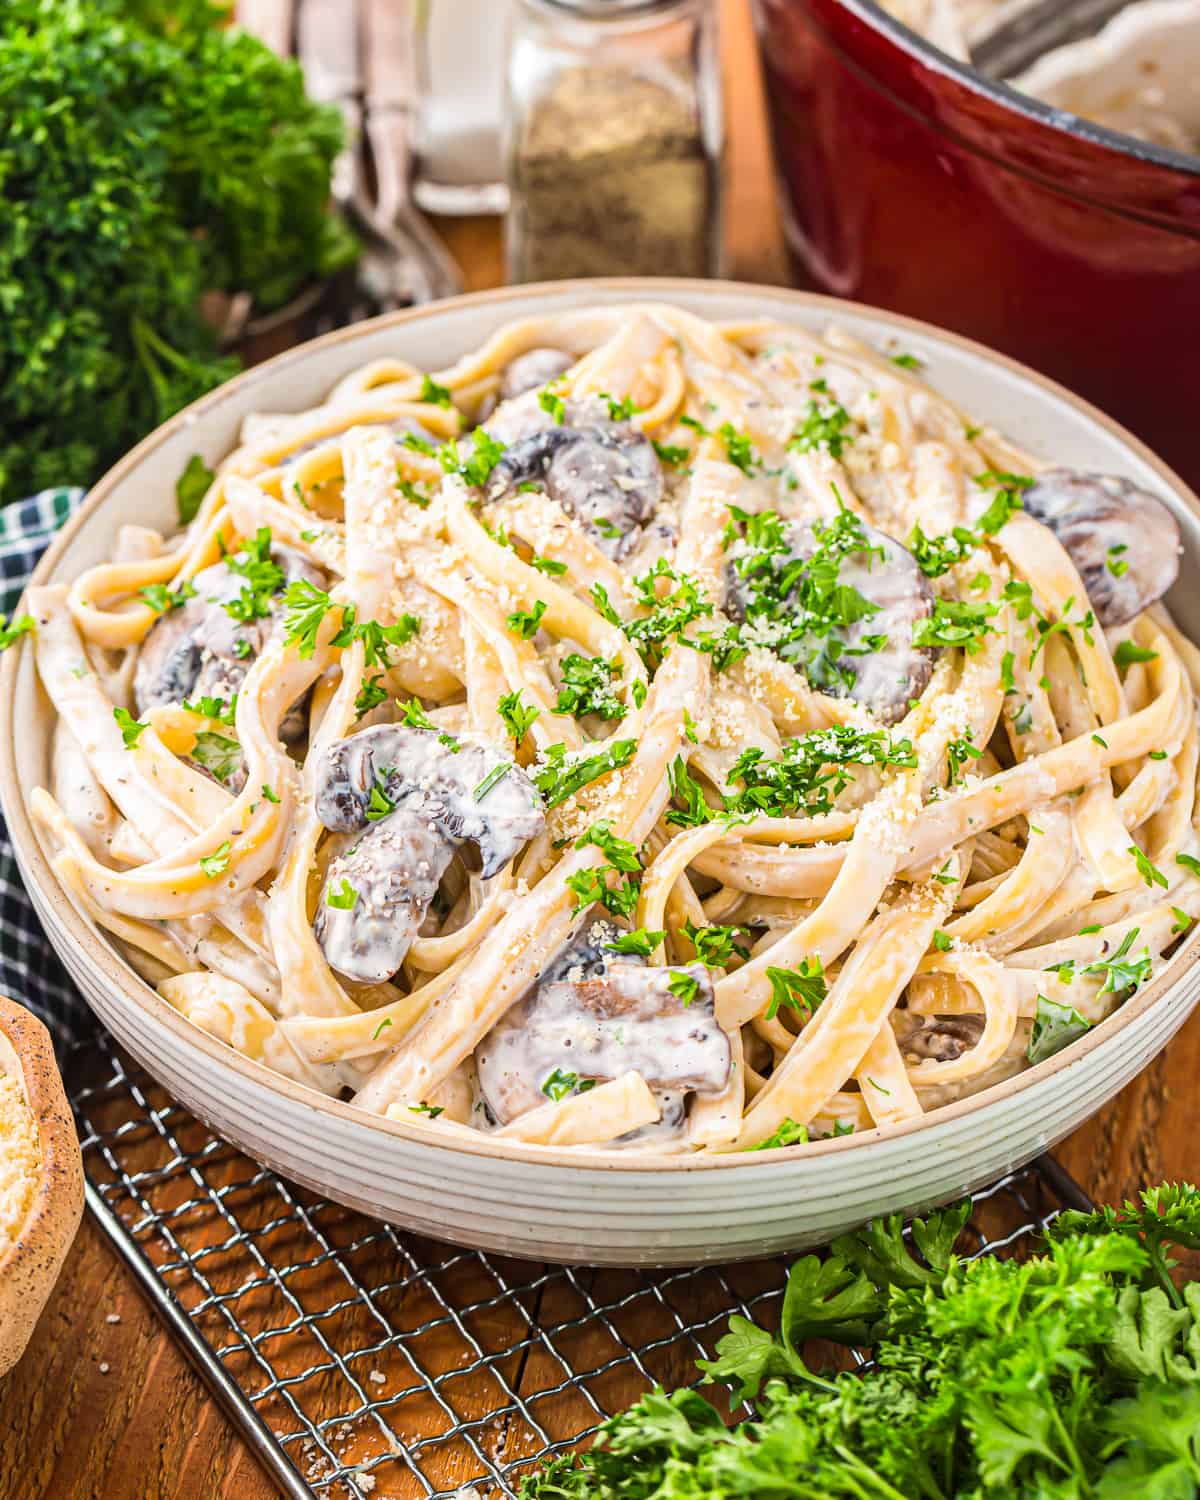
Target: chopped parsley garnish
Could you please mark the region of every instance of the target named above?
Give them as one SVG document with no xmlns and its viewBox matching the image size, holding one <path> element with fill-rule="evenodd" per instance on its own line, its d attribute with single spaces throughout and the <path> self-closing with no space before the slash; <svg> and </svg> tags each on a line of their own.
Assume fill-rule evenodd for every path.
<svg viewBox="0 0 1200 1500">
<path fill-rule="evenodd" d="M 826 997 L 827 989 L 823 966 L 818 956 L 805 957 L 796 971 L 774 966 L 766 968 L 766 975 L 771 985 L 771 998 L 765 1012 L 766 1019 L 774 1018 L 782 1006 L 786 1005 L 811 1015 Z"/>
<path fill-rule="evenodd" d="M 1151 977 L 1152 963 L 1148 947 L 1144 948 L 1141 956 L 1134 958 L 1128 956 L 1133 943 L 1139 934 L 1139 929 L 1135 927 L 1128 931 L 1117 950 L 1107 959 L 1102 958 L 1083 968 L 1081 974 L 1091 976 L 1103 976 L 1104 981 L 1098 993 L 1099 997 L 1109 993 L 1119 994 L 1140 988 Z"/>
<path fill-rule="evenodd" d="M 544 764 L 534 770 L 533 779 L 548 809 L 557 806 L 582 788 L 607 773 L 628 763 L 635 753 L 636 740 L 612 741 L 604 750 L 588 755 L 571 754 L 563 743 L 547 747 L 544 752 Z"/>
<path fill-rule="evenodd" d="M 401 712 L 401 719 L 406 727 L 424 729 L 432 731 L 436 728 L 417 698 L 412 698 L 403 703 L 397 700 L 397 706 Z"/>
<path fill-rule="evenodd" d="M 1156 885 L 1166 889 L 1169 883 L 1166 875 L 1153 864 L 1142 850 L 1135 844 L 1131 844 L 1127 850 L 1133 857 L 1139 873 L 1146 884 L 1152 888 Z"/>
<path fill-rule="evenodd" d="M 388 816 L 395 810 L 396 804 L 388 795 L 386 781 L 377 775 L 372 785 L 366 811 L 367 821 L 378 821 Z"/>
<path fill-rule="evenodd" d="M 618 400 L 607 393 L 600 393 L 599 399 L 606 403 L 610 419 L 614 421 L 628 421 L 641 409 L 634 402 L 631 396 L 626 396 Z"/>
<path fill-rule="evenodd" d="M 639 928 L 634 930 L 620 933 L 613 942 L 605 944 L 605 950 L 617 954 L 649 958 L 667 937 L 665 931 Z"/>
<path fill-rule="evenodd" d="M 711 656 L 714 673 L 721 673 L 748 655 L 749 647 L 742 643 L 740 630 L 737 625 L 730 624 L 719 635 L 712 632 L 701 632 L 690 643 L 697 649 Z M 635 682 L 635 690 L 645 685 Z"/>
<path fill-rule="evenodd" d="M 546 611 L 547 605 L 543 600 L 537 600 L 531 611 L 515 611 L 509 614 L 506 621 L 509 630 L 523 639 L 528 640 L 532 639 L 538 630 L 540 622 Z"/>
<path fill-rule="evenodd" d="M 1194 875 L 1200 876 L 1200 860 L 1193 856 L 1186 854 L 1180 853 L 1175 855 L 1175 863 L 1184 868 Z"/>
<path fill-rule="evenodd" d="M 700 984 L 697 978 L 683 971 L 673 971 L 668 981 L 668 988 L 671 994 L 680 1000 L 685 1008 L 689 1006 L 699 993 Z"/>
<path fill-rule="evenodd" d="M 812 530 L 816 545 L 808 556 L 796 556 L 792 529 L 773 510 L 750 514 L 736 506 L 728 507 L 732 518 L 724 533 L 725 548 L 732 553 L 733 568 L 741 581 L 745 620 L 756 641 L 768 645 L 784 660 L 801 665 L 814 688 L 841 693 L 854 685 L 855 673 L 843 658 L 865 654 L 886 645 L 886 636 L 867 636 L 851 649 L 845 641 L 846 628 L 877 615 L 880 607 L 839 577 L 841 563 L 850 555 L 864 560 L 869 568 L 883 550 L 869 542 L 861 521 L 838 498 L 839 512 L 828 524 L 814 523 Z"/>
<path fill-rule="evenodd" d="M 231 840 L 225 839 L 212 854 L 201 858 L 199 862 L 201 868 L 207 879 L 214 879 L 228 869 L 231 857 Z"/>
<path fill-rule="evenodd" d="M 183 526 L 190 524 L 198 512 L 205 496 L 215 479 L 215 473 L 208 468 L 199 454 L 193 454 L 176 482 L 175 490 L 179 522 Z"/>
<path fill-rule="evenodd" d="M 612 683 L 623 674 L 622 664 L 616 657 L 610 660 L 600 657 L 587 658 L 574 652 L 564 657 L 560 665 L 562 685 L 559 689 L 556 712 L 571 714 L 578 719 L 593 713 L 607 720 L 619 720 L 625 716 L 626 708 L 622 700 L 612 689 Z"/>
<path fill-rule="evenodd" d="M 1013 651 L 1007 651 L 1002 655 L 1001 668 L 1001 680 L 1003 691 L 1006 696 L 1016 692 L 1014 673 L 1015 658 Z"/>
<path fill-rule="evenodd" d="M 494 767 L 473 790 L 473 801 L 478 802 L 482 801 L 494 786 L 506 776 L 511 769 L 510 762 L 501 762 Z"/>
<path fill-rule="evenodd" d="M 849 413 L 840 404 L 830 401 L 820 402 L 811 399 L 802 422 L 786 444 L 789 449 L 800 452 L 824 450 L 836 459 L 840 459 L 847 444 L 853 442 L 853 433 L 846 430 L 851 424 Z M 813 382 L 812 389 L 827 389 L 826 381 Z"/>
<path fill-rule="evenodd" d="M 225 559 L 229 570 L 244 579 L 240 594 L 235 599 L 222 601 L 222 606 L 233 619 L 245 623 L 270 616 L 273 596 L 283 588 L 285 577 L 282 569 L 271 557 L 272 534 L 268 527 L 260 527 L 252 538 L 244 539 L 239 551 Z"/>
<path fill-rule="evenodd" d="M 185 580 L 178 590 L 170 591 L 165 584 L 148 585 L 138 590 L 139 595 L 147 605 L 157 613 L 165 614 L 183 606 L 186 601 L 196 596 L 196 590 L 190 581 Z"/>
<path fill-rule="evenodd" d="M 228 783 L 241 768 L 242 760 L 241 746 L 237 740 L 215 732 L 203 731 L 196 735 L 190 759 L 213 775 L 219 782 Z"/>
<path fill-rule="evenodd" d="M 326 905 L 332 908 L 342 910 L 352 910 L 356 904 L 359 894 L 344 876 L 337 887 L 331 885 L 326 892 Z"/>
<path fill-rule="evenodd" d="M 419 617 L 404 612 L 392 625 L 385 625 L 373 620 L 353 624 L 351 640 L 362 640 L 364 648 L 364 663 L 369 667 L 386 667 L 390 665 L 389 648 L 399 648 L 411 641 L 420 631 L 421 623 Z M 336 646 L 344 644 L 340 632 L 331 643 Z"/>
<path fill-rule="evenodd" d="M 497 702 L 497 712 L 515 743 L 519 745 L 540 714 L 538 707 L 526 705 L 523 701 L 520 689 L 500 696 Z"/>
<path fill-rule="evenodd" d="M 432 1119 L 438 1118 L 444 1111 L 444 1106 L 433 1106 L 426 1103 L 420 1103 L 408 1107 L 410 1112 L 420 1114 Z"/>
<path fill-rule="evenodd" d="M 1052 635 L 1066 633 L 1073 629 L 1079 629 L 1087 644 L 1093 644 L 1091 629 L 1095 624 L 1095 616 L 1090 608 L 1077 620 L 1070 619 L 1070 611 L 1074 601 L 1072 597 L 1065 601 L 1063 615 L 1058 621 L 1053 621 L 1039 613 L 1036 622 L 1037 639 L 1029 659 L 1031 667 L 1042 647 Z"/>
<path fill-rule="evenodd" d="M 1113 577 L 1121 578 L 1128 570 L 1130 562 L 1121 555 L 1128 551 L 1128 544 L 1116 544 L 1108 549 L 1106 556 L 1106 567 Z"/>
<path fill-rule="evenodd" d="M 280 798 L 273 789 L 264 783 L 261 787 L 262 796 L 269 802 L 273 804 L 279 804 Z"/>
<path fill-rule="evenodd" d="M 1193 924 L 1195 919 L 1177 906 L 1172 906 L 1171 911 L 1175 920 L 1171 929 L 1172 935 L 1187 932 Z"/>
<path fill-rule="evenodd" d="M 540 408 L 552 417 L 554 422 L 561 425 L 565 419 L 565 402 L 561 395 L 556 393 L 548 387 L 539 391 L 537 400 Z"/>
<path fill-rule="evenodd" d="M 636 847 L 632 842 L 613 834 L 609 820 L 600 820 L 589 827 L 575 842 L 576 850 L 595 845 L 603 852 L 614 870 L 627 873 L 641 871 L 641 863 Z"/>
<path fill-rule="evenodd" d="M 354 705 L 356 716 L 360 718 L 386 700 L 388 693 L 382 685 L 382 672 L 371 676 L 364 676 Z"/>
<path fill-rule="evenodd" d="M 134 747 L 143 731 L 149 727 L 148 721 L 141 721 L 136 719 L 123 707 L 118 706 L 113 708 L 113 717 L 120 729 L 124 746 L 128 749 Z"/>
<path fill-rule="evenodd" d="M 420 402 L 448 408 L 452 405 L 452 397 L 449 389 L 433 381 L 429 374 L 424 374 L 418 398 Z"/>
<path fill-rule="evenodd" d="M 0 651 L 6 650 L 24 635 L 35 632 L 35 620 L 31 615 L 25 614 L 15 618 L 9 624 L 6 615 L 0 613 Z"/>
<path fill-rule="evenodd" d="M 979 518 L 976 529 L 956 525 L 950 532 L 934 537 L 926 537 L 919 524 L 914 527 L 907 544 L 923 573 L 929 577 L 942 577 L 949 569 L 966 558 L 989 537 L 1001 530 L 1013 512 L 1022 509 L 1021 491 L 1033 484 L 1033 480 L 1027 476 L 990 472 L 974 475 L 975 483 L 984 488 L 995 488 L 995 493 L 988 506 Z M 989 580 L 987 573 L 980 573 L 970 586 L 977 590 L 987 588 Z"/>
<path fill-rule="evenodd" d="M 431 503 L 432 497 L 430 493 L 412 481 L 406 479 L 401 476 L 397 480 L 397 488 L 400 494 L 411 503 L 422 509 L 427 509 Z"/>
<path fill-rule="evenodd" d="M 943 930 L 938 930 L 934 931 L 932 940 L 933 948 L 939 952 L 947 952 L 951 950 L 953 946 L 953 941 L 949 934 Z"/>
<path fill-rule="evenodd" d="M 1158 653 L 1152 649 L 1140 646 L 1130 639 L 1119 642 L 1113 653 L 1113 660 L 1118 669 L 1123 674 L 1131 664 L 1147 662 L 1157 659 Z"/>
<path fill-rule="evenodd" d="M 677 467 L 687 462 L 691 455 L 687 447 L 680 445 L 671 445 L 652 439 L 652 445 L 661 462 L 669 467 Z"/>
<path fill-rule="evenodd" d="M 477 427 L 471 432 L 472 452 L 465 457 L 456 444 L 451 443 L 438 450 L 437 457 L 444 471 L 449 474 L 459 474 L 469 486 L 483 487 L 506 450 L 506 445 L 494 438 L 482 428 Z"/>
<path fill-rule="evenodd" d="M 774 1132 L 758 1144 L 744 1149 L 756 1151 L 785 1147 L 797 1144 L 807 1144 L 810 1138 L 808 1128 L 796 1122 L 789 1117 L 784 1119 Z"/>
<path fill-rule="evenodd" d="M 1027 1057 L 1031 1064 L 1036 1064 L 1054 1055 L 1091 1029 L 1091 1023 L 1073 1007 L 1056 1002 L 1038 993 L 1037 1010 L 1027 1049 Z"/>
<path fill-rule="evenodd" d="M 567 564 L 561 561 L 544 556 L 535 554 L 530 559 L 530 565 L 537 570 L 547 576 L 562 576 L 568 572 Z"/>
<path fill-rule="evenodd" d="M 1033 477 L 1002 471 L 986 471 L 973 477 L 976 484 L 982 488 L 996 490 L 993 499 L 978 521 L 979 530 L 988 535 L 993 535 L 1003 527 L 1013 512 L 1023 508 L 1022 492 L 1032 487 L 1034 483 Z"/>
<path fill-rule="evenodd" d="M 837 797 L 854 779 L 849 767 L 858 765 L 912 769 L 918 764 L 914 747 L 909 739 L 894 739 L 885 731 L 867 731 L 843 724 L 826 729 L 813 731 L 785 743 L 777 760 L 768 760 L 759 746 L 743 751 L 729 771 L 729 781 L 742 783 L 742 790 L 726 800 L 726 809 L 741 813 L 762 813 L 774 816 L 831 812 Z"/>
<path fill-rule="evenodd" d="M 181 705 L 184 710 L 195 715 L 232 726 L 235 722 L 238 694 L 234 693 L 229 700 L 219 697 L 203 695 L 198 700 L 184 700 Z"/>
<path fill-rule="evenodd" d="M 1166 750 L 1152 750 L 1148 752 L 1148 759 L 1155 761 L 1163 761 L 1169 758 Z"/>
<path fill-rule="evenodd" d="M 712 924 L 697 928 L 689 919 L 684 924 L 684 934 L 693 945 L 697 961 L 710 968 L 727 968 L 734 954 L 746 960 L 750 957 L 749 949 L 736 941 L 740 928 L 735 925 Z"/>
<path fill-rule="evenodd" d="M 615 916 L 628 917 L 633 912 L 638 902 L 641 864 L 634 844 L 613 834 L 606 820 L 593 825 L 576 843 L 576 849 L 593 843 L 605 853 L 608 863 L 602 866 L 585 868 L 567 877 L 566 884 L 575 896 L 575 911 L 599 903 Z M 625 876 L 613 883 L 609 885 L 609 876 Z"/>
<path fill-rule="evenodd" d="M 907 352 L 902 352 L 888 356 L 891 362 L 899 367 L 910 370 L 915 370 L 923 367 L 923 360 L 914 354 Z"/>
<path fill-rule="evenodd" d="M 319 589 L 309 580 L 301 578 L 289 583 L 284 594 L 285 611 L 284 632 L 285 644 L 296 644 L 301 658 L 312 657 L 320 628 L 326 614 L 332 606 L 329 594 Z M 353 606 L 343 607 L 341 635 L 347 635 L 346 645 L 350 638 L 348 631 L 353 629 L 355 612 Z"/>
<path fill-rule="evenodd" d="M 671 826 L 686 827 L 700 826 L 709 822 L 720 814 L 708 803 L 699 784 L 692 777 L 683 756 L 676 756 L 668 765 L 668 777 L 672 796 L 683 808 L 674 807 L 666 813 L 665 821 Z"/>
<path fill-rule="evenodd" d="M 681 637 L 690 624 L 713 613 L 713 607 L 703 596 L 694 579 L 676 571 L 661 557 L 650 570 L 634 579 L 634 587 L 647 614 L 629 621 L 622 621 L 613 608 L 602 585 L 593 585 L 592 598 L 599 612 L 612 624 L 623 630 L 652 671 L 662 662 L 667 642 Z M 657 585 L 663 579 L 676 585 L 660 598 Z"/>
<path fill-rule="evenodd" d="M 959 779 L 963 767 L 968 760 L 975 760 L 981 758 L 982 752 L 969 737 L 964 736 L 950 740 L 947 746 L 948 774 L 947 787 L 953 787 Z"/>
<path fill-rule="evenodd" d="M 925 577 L 940 577 L 971 554 L 979 543 L 979 538 L 975 532 L 964 526 L 955 526 L 951 532 L 935 537 L 927 537 L 918 523 L 908 538 L 907 544 Z M 984 587 L 989 578 L 984 574 Z"/>
<path fill-rule="evenodd" d="M 960 647 L 969 655 L 977 654 L 982 645 L 982 637 L 991 631 L 990 621 L 997 612 L 998 606 L 994 604 L 945 599 L 935 598 L 932 614 L 916 621 L 913 627 L 912 638 L 914 646 Z"/>
<path fill-rule="evenodd" d="M 342 649 L 359 639 L 363 643 L 365 664 L 370 667 L 387 667 L 390 663 L 387 650 L 403 646 L 419 633 L 421 623 L 418 617 L 405 613 L 392 625 L 386 626 L 375 620 L 357 622 L 355 605 L 334 604 L 329 595 L 304 578 L 289 583 L 285 592 L 284 640 L 286 644 L 296 644 L 300 657 L 309 658 L 313 654 L 324 617 L 332 607 L 341 611 L 341 624 L 329 644 Z"/>
<path fill-rule="evenodd" d="M 728 461 L 747 475 L 751 475 L 759 463 L 750 438 L 746 434 L 735 429 L 731 422 L 725 420 L 716 431 L 723 443 Z"/>
<path fill-rule="evenodd" d="M 576 1072 L 566 1072 L 556 1067 L 543 1083 L 542 1092 L 554 1102 L 560 1102 L 570 1094 L 586 1092 L 595 1086 L 595 1080 L 581 1080 Z"/>
</svg>

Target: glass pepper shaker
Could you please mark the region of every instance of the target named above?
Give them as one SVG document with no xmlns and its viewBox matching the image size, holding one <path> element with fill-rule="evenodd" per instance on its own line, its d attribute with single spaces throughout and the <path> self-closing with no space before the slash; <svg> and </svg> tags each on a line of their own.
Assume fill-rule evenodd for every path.
<svg viewBox="0 0 1200 1500">
<path fill-rule="evenodd" d="M 708 0 L 514 0 L 507 83 L 506 162 L 509 197 L 506 243 L 510 281 L 627 274 L 700 277 L 720 275 L 722 259 L 720 200 L 722 122 L 716 6 Z"/>
</svg>

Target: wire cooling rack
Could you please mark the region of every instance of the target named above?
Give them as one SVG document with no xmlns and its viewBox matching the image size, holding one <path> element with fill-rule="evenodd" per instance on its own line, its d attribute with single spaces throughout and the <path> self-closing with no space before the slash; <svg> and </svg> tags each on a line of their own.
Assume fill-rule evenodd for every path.
<svg viewBox="0 0 1200 1500">
<path fill-rule="evenodd" d="M 776 1316 L 788 1261 L 779 1258 L 715 1269 L 652 1272 L 567 1268 L 515 1261 L 426 1241 L 319 1199 L 262 1168 L 212 1134 L 99 1032 L 73 1050 L 66 1069 L 84 1153 L 89 1207 L 249 1445 L 286 1496 L 432 1500 L 474 1485 L 480 1497 L 513 1496 L 523 1470 L 582 1439 L 656 1380 L 670 1386 L 696 1380 L 695 1358 L 710 1355 L 732 1311 L 770 1325 Z M 1047 1157 L 977 1195 L 966 1241 L 974 1254 L 1020 1253 L 1061 1206 L 1087 1206 L 1087 1199 L 1056 1162 Z"/>
</svg>

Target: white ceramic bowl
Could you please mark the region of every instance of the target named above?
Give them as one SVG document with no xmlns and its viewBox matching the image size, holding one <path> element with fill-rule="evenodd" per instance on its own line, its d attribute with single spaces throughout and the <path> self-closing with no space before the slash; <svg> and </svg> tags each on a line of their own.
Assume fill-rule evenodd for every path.
<svg viewBox="0 0 1200 1500">
<path fill-rule="evenodd" d="M 984 1184 L 1051 1146 L 1114 1095 L 1170 1041 L 1200 993 L 1194 937 L 1152 983 L 1085 1039 L 1016 1078 L 917 1122 L 785 1152 L 641 1162 L 631 1154 L 436 1141 L 427 1127 L 391 1122 L 319 1096 L 245 1059 L 187 1022 L 143 983 L 72 904 L 53 875 L 25 809 L 29 791 L 45 781 L 51 716 L 26 647 L 7 653 L 0 676 L 0 793 L 27 886 L 51 941 L 99 1017 L 149 1071 L 218 1133 L 287 1176 L 358 1209 L 437 1238 L 550 1261 L 635 1265 L 698 1264 L 778 1252 L 822 1241 L 876 1214 L 924 1209 Z M 194 451 L 213 465 L 232 448 L 242 419 L 253 410 L 300 410 L 317 403 L 337 380 L 364 362 L 392 354 L 433 369 L 480 345 L 497 326 L 518 316 L 619 301 L 666 299 L 709 318 L 775 317 L 819 328 L 832 321 L 875 343 L 895 338 L 926 361 L 928 377 L 972 411 L 1061 463 L 1124 474 L 1162 495 L 1180 518 L 1187 558 L 1170 604 L 1185 627 L 1200 637 L 1200 503 L 1140 444 L 1097 411 L 1013 362 L 915 321 L 805 294 L 724 283 L 631 280 L 538 286 L 465 297 L 334 333 L 253 369 L 175 417 L 107 474 L 39 566 L 36 582 L 66 581 L 107 556 L 119 525 L 135 521 L 167 528 L 173 523 L 175 478 Z"/>
</svg>

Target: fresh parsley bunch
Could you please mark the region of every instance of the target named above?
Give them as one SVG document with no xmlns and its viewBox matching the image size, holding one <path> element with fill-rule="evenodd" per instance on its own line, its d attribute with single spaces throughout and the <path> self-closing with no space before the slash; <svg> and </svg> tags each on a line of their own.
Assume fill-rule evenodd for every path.
<svg viewBox="0 0 1200 1500">
<path fill-rule="evenodd" d="M 790 1269 L 777 1336 L 735 1316 L 712 1361 L 700 1367 L 756 1407 L 752 1418 L 730 1428 L 695 1390 L 655 1391 L 604 1426 L 595 1448 L 581 1458 L 558 1458 L 523 1486 L 523 1500 L 920 1500 L 1190 1500 L 1200 1494 L 1200 1281 L 1176 1287 L 1168 1246 L 1200 1247 L 1200 1193 L 1190 1185 L 1168 1185 L 1143 1194 L 1140 1203 L 1090 1214 L 1064 1213 L 1049 1227 L 1047 1252 L 1024 1261 L 957 1257 L 953 1250 L 970 1204 L 912 1222 L 910 1237 L 894 1217 L 837 1240 L 825 1260 L 808 1255 Z M 875 1367 L 866 1375 L 812 1369 L 801 1352 L 806 1339 L 874 1347 Z"/>
<path fill-rule="evenodd" d="M 157 423 L 234 372 L 238 362 L 219 356 L 199 304 L 209 290 L 248 291 L 261 311 L 281 306 L 307 280 L 327 275 L 354 257 L 355 243 L 328 209 L 330 170 L 343 138 L 337 112 L 307 100 L 300 71 L 254 39 L 219 26 L 222 8 L 195 0 L 4 0 L 0 22 L 0 503 L 52 484 L 85 484 Z"/>
</svg>

